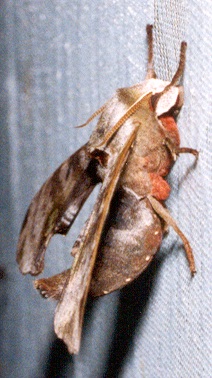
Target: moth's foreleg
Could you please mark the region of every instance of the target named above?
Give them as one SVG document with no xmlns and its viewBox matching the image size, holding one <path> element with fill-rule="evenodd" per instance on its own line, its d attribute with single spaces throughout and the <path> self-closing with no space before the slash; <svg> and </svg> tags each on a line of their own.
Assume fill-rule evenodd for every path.
<svg viewBox="0 0 212 378">
<path fill-rule="evenodd" d="M 188 153 L 193 154 L 197 159 L 199 155 L 199 151 L 198 151 L 195 149 L 187 147 L 179 147 L 177 150 L 177 154 L 184 153 Z"/>
<path fill-rule="evenodd" d="M 197 150 L 189 147 L 176 147 L 169 139 L 165 139 L 164 144 L 168 149 L 171 154 L 174 161 L 176 161 L 178 156 L 182 153 L 189 153 L 193 155 L 198 159 L 199 153 Z"/>
</svg>

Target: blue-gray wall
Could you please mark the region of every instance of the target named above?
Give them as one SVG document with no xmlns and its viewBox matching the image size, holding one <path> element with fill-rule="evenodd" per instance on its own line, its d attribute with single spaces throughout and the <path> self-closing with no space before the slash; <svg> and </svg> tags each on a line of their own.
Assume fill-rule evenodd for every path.
<svg viewBox="0 0 212 378">
<path fill-rule="evenodd" d="M 1 179 L 0 183 L 1 217 L 1 266 L 5 271 L 0 282 L 1 317 L 0 328 L 1 359 L 0 364 L 2 377 L 29 378 L 65 377 L 84 378 L 118 377 L 175 378 L 207 378 L 212 375 L 211 312 L 211 216 L 212 212 L 211 189 L 212 184 L 211 155 L 212 127 L 210 123 L 212 83 L 211 66 L 211 5 L 209 0 L 167 0 L 163 1 L 155 0 L 110 0 L 51 0 L 2 0 L 0 6 L 0 76 L 1 80 L 0 99 L 0 135 Z M 164 241 L 155 263 L 136 283 L 119 293 L 115 293 L 90 303 L 86 315 L 82 347 L 79 357 L 71 358 L 67 353 L 61 342 L 57 341 L 53 332 L 54 303 L 42 300 L 33 288 L 31 277 L 22 277 L 15 262 L 15 251 L 18 234 L 26 209 L 32 197 L 44 181 L 56 168 L 64 160 L 88 139 L 92 126 L 82 129 L 74 129 L 111 96 L 117 87 L 129 86 L 142 80 L 145 75 L 146 55 L 145 24 L 155 22 L 155 47 L 157 72 L 163 78 L 171 78 L 176 68 L 181 40 L 185 39 L 188 43 L 187 64 L 184 78 L 185 94 L 185 104 L 179 118 L 182 145 L 197 148 L 200 152 L 199 162 L 195 168 L 193 156 L 181 156 L 175 166 L 169 179 L 173 189 L 167 206 L 191 242 L 196 259 L 197 275 L 191 279 L 181 242 L 172 230 Z M 45 276 L 58 272 L 70 265 L 70 249 L 92 206 L 92 198 L 77 219 L 73 228 L 66 239 L 56 236 L 52 241 L 47 252 Z"/>
</svg>

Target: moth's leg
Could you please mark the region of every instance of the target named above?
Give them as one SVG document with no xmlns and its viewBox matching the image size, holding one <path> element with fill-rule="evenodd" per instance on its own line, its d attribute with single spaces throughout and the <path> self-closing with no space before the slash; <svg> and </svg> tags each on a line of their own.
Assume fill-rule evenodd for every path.
<svg viewBox="0 0 212 378">
<path fill-rule="evenodd" d="M 190 244 L 188 240 L 181 230 L 180 230 L 175 221 L 171 216 L 166 208 L 164 208 L 162 204 L 156 199 L 150 195 L 147 196 L 155 212 L 170 226 L 171 226 L 180 237 L 183 242 L 185 250 L 189 265 L 192 276 L 196 272 L 195 263 L 193 253 Z"/>
<path fill-rule="evenodd" d="M 64 287 L 67 279 L 68 278 L 70 273 L 70 269 L 68 269 L 59 274 L 52 276 L 48 278 L 44 278 L 34 281 L 34 286 L 40 293 L 44 298 L 49 298 L 57 300 L 59 300 L 61 296 Z"/>
<path fill-rule="evenodd" d="M 170 152 L 172 156 L 174 161 L 176 161 L 178 155 L 182 153 L 188 153 L 192 154 L 198 159 L 199 152 L 195 149 L 187 147 L 178 147 L 174 146 L 174 145 L 167 137 L 164 141 L 164 143 Z"/>
<path fill-rule="evenodd" d="M 179 147 L 180 142 L 180 138 L 178 128 L 176 123 L 173 117 L 169 116 L 160 116 L 159 119 L 162 124 L 163 129 L 165 129 L 165 136 L 168 133 L 167 137 L 164 139 L 163 144 L 167 147 L 171 154 L 174 160 L 176 160 L 177 156 L 181 153 L 188 153 L 193 154 L 197 159 L 198 157 L 199 152 L 195 149 L 187 147 Z M 171 134 L 171 138 L 170 139 L 169 134 Z"/>
<path fill-rule="evenodd" d="M 177 150 L 177 154 L 184 153 L 188 153 L 193 154 L 197 159 L 199 154 L 199 153 L 200 152 L 195 149 L 187 147 L 179 147 Z"/>
</svg>

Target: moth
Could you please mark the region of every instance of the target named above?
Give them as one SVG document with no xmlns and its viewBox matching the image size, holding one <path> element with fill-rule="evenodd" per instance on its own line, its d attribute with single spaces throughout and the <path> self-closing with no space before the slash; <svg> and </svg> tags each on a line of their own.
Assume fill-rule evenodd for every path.
<svg viewBox="0 0 212 378">
<path fill-rule="evenodd" d="M 170 82 L 157 79 L 153 63 L 153 25 L 147 25 L 148 55 L 147 75 L 144 81 L 131 87 L 118 89 L 111 99 L 92 115 L 82 127 L 99 115 L 99 120 L 88 142 L 64 162 L 43 185 L 31 202 L 21 229 L 17 253 L 17 261 L 23 274 L 39 275 L 44 269 L 44 255 L 51 237 L 57 233 L 66 235 L 85 201 L 97 184 L 102 183 L 92 212 L 74 245 L 71 253 L 75 257 L 71 268 L 50 278 L 39 279 L 35 281 L 35 286 L 45 298 L 53 298 L 58 301 L 54 322 L 55 332 L 66 344 L 70 353 L 75 354 L 79 351 L 84 312 L 88 294 L 100 296 L 121 288 L 139 276 L 150 263 L 157 251 L 168 226 L 172 227 L 182 240 L 189 264 L 191 273 L 195 274 L 195 263 L 191 247 L 188 240 L 171 216 L 163 203 L 169 196 L 170 188 L 165 179 L 180 153 L 190 153 L 197 157 L 197 150 L 187 147 L 180 147 L 180 138 L 176 122 L 176 118 L 183 104 L 183 87 L 178 84 L 184 72 L 186 53 L 186 42 L 181 43 L 180 56 L 177 71 Z"/>
</svg>

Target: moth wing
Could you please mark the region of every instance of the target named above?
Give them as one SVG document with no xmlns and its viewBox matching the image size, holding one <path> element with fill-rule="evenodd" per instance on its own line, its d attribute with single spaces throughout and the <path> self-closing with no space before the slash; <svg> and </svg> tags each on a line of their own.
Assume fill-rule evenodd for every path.
<svg viewBox="0 0 212 378">
<path fill-rule="evenodd" d="M 100 245 L 92 276 L 90 291 L 91 295 L 96 296 L 107 294 L 128 284 L 141 274 L 151 262 L 161 243 L 163 232 L 161 221 L 154 211 L 147 198 L 140 199 L 131 191 L 121 188 L 115 194 L 110 209 L 111 215 L 109 214 Z"/>
<path fill-rule="evenodd" d="M 45 251 L 52 236 L 56 233 L 66 234 L 83 204 L 93 189 L 97 182 L 95 175 L 95 170 L 90 169 L 92 162 L 86 147 L 88 146 L 84 145 L 63 163 L 43 185 L 31 202 L 24 220 L 20 234 L 17 251 L 17 259 L 20 269 L 23 274 L 31 273 L 33 276 L 38 274 L 44 269 L 44 257 Z"/>
<path fill-rule="evenodd" d="M 111 169 L 108 169 L 97 199 L 95 206 L 81 236 L 77 251 L 75 245 L 75 259 L 72 268 L 68 277 L 59 303 L 56 310 L 54 323 L 57 336 L 62 339 L 68 347 L 70 353 L 78 353 L 80 345 L 81 331 L 85 305 L 89 289 L 92 273 L 94 266 L 101 236 L 110 205 L 121 171 L 127 159 L 129 151 L 136 134 L 136 129 L 130 135 L 121 152 L 111 165 Z"/>
<path fill-rule="evenodd" d="M 92 278 L 89 291 L 92 296 L 101 296 L 123 287 L 140 275 L 150 263 L 155 255 L 162 241 L 163 229 L 161 221 L 154 211 L 147 198 L 140 199 L 123 188 L 116 191 L 111 203 L 110 212 L 106 222 L 99 246 L 97 256 L 92 274 Z M 59 301 L 66 281 L 70 274 L 70 269 L 49 278 L 43 278 L 36 281 L 35 286 L 44 297 L 53 298 Z"/>
</svg>

